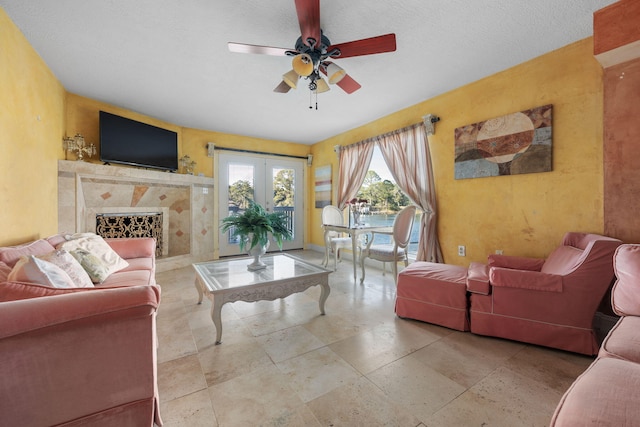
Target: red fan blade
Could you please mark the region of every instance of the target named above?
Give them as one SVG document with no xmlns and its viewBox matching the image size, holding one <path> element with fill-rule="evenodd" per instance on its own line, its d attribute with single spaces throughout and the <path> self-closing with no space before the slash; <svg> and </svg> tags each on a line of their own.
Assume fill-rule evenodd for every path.
<svg viewBox="0 0 640 427">
<path fill-rule="evenodd" d="M 284 81 L 282 81 L 274 90 L 274 92 L 281 93 L 286 93 L 292 88 Z"/>
<path fill-rule="evenodd" d="M 263 54 L 277 56 L 286 56 L 286 52 L 292 51 L 292 49 L 264 46 L 254 45 L 241 43 L 229 42 L 228 47 L 229 51 L 239 53 Z"/>
<path fill-rule="evenodd" d="M 308 46 L 307 39 L 312 37 L 319 44 L 321 40 L 320 21 L 320 0 L 295 0 L 295 4 L 300 27 L 302 40 Z"/>
<path fill-rule="evenodd" d="M 345 76 L 336 84 L 348 94 L 350 94 L 361 88 L 361 85 L 353 79 L 347 74 L 345 74 Z"/>
<path fill-rule="evenodd" d="M 396 51 L 396 38 L 394 33 L 349 42 L 333 45 L 328 48 L 328 52 L 336 48 L 340 50 L 340 55 L 333 58 L 343 58 L 389 52 Z"/>
</svg>

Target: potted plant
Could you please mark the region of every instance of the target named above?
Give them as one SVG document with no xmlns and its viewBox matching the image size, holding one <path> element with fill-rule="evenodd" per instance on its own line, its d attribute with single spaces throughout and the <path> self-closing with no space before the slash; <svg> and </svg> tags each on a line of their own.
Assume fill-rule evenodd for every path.
<svg viewBox="0 0 640 427">
<path fill-rule="evenodd" d="M 240 250 L 244 252 L 247 246 L 249 254 L 254 256 L 254 262 L 248 266 L 249 270 L 255 270 L 266 268 L 266 265 L 260 260 L 260 256 L 266 252 L 269 242 L 269 234 L 273 237 L 281 251 L 283 240 L 291 240 L 292 236 L 291 232 L 288 228 L 286 215 L 282 212 L 268 212 L 260 205 L 251 201 L 249 207 L 240 214 L 234 214 L 222 220 L 221 230 L 224 232 L 231 231 L 231 237 L 239 237 Z"/>
</svg>

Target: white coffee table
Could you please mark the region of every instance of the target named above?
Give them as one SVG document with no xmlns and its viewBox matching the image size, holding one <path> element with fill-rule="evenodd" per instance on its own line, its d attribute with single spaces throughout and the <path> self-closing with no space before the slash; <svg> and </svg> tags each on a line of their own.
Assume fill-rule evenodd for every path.
<svg viewBox="0 0 640 427">
<path fill-rule="evenodd" d="M 264 270 L 248 271 L 246 266 L 253 261 L 253 257 L 213 261 L 193 264 L 196 274 L 195 285 L 199 296 L 197 304 L 201 303 L 205 294 L 212 302 L 211 317 L 216 328 L 216 344 L 220 344 L 222 333 L 221 313 L 222 307 L 225 303 L 238 301 L 253 302 L 261 300 L 273 300 L 286 297 L 294 293 L 301 292 L 317 284 L 322 288 L 319 301 L 320 314 L 325 315 L 324 305 L 330 292 L 328 281 L 329 270 L 285 253 L 279 253 L 275 255 L 267 255 L 262 257 L 263 262 L 268 266 Z"/>
</svg>

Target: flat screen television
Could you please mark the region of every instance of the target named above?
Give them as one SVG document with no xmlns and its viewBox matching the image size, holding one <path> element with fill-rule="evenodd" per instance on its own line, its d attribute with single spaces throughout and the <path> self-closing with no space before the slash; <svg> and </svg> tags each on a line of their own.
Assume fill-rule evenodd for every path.
<svg viewBox="0 0 640 427">
<path fill-rule="evenodd" d="M 100 161 L 107 163 L 117 163 L 164 170 L 176 171 L 178 167 L 178 152 L 177 133 L 172 131 L 126 118 L 102 111 L 99 113 L 100 135 Z"/>
</svg>

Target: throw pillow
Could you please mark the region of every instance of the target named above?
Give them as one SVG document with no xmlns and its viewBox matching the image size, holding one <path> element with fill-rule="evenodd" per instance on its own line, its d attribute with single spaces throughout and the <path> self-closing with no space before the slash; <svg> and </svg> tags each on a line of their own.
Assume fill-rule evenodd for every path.
<svg viewBox="0 0 640 427">
<path fill-rule="evenodd" d="M 66 272 L 77 287 L 94 287 L 92 280 L 80 263 L 69 253 L 65 250 L 57 250 L 45 255 L 37 256 L 38 258 L 56 265 Z"/>
<path fill-rule="evenodd" d="M 38 258 L 33 255 L 29 255 L 21 258 L 14 267 L 8 277 L 8 281 L 26 282 L 39 284 L 57 288 L 72 288 L 77 287 L 66 272 L 56 265 Z"/>
<path fill-rule="evenodd" d="M 126 268 L 129 264 L 116 253 L 102 237 L 91 233 L 80 233 L 67 237 L 71 239 L 57 246 L 57 249 L 64 249 L 70 252 L 77 249 L 82 249 L 92 254 L 102 261 L 108 270 L 108 276 L 122 269 Z"/>
<path fill-rule="evenodd" d="M 93 283 L 101 283 L 109 277 L 109 271 L 107 267 L 98 257 L 83 249 L 77 249 L 69 252 L 80 264 L 90 278 Z"/>
<path fill-rule="evenodd" d="M 0 282 L 4 282 L 7 281 L 8 276 L 10 273 L 12 269 L 8 265 L 1 261 L 0 262 Z"/>
</svg>

